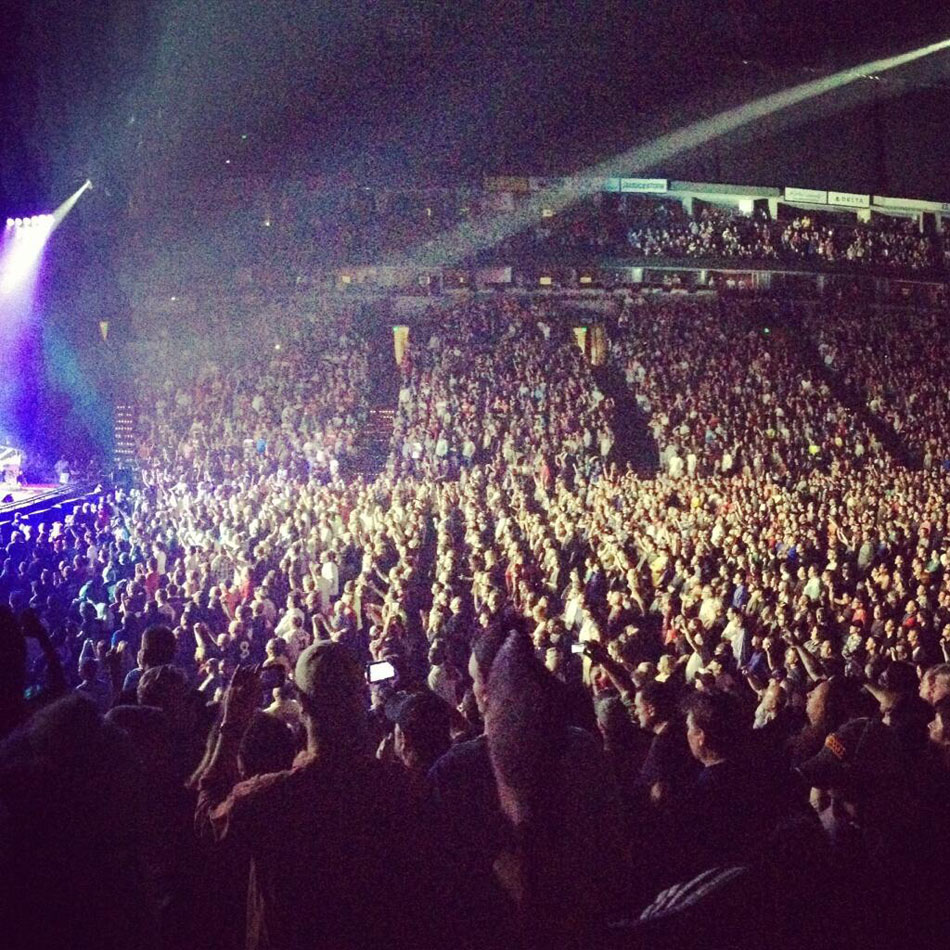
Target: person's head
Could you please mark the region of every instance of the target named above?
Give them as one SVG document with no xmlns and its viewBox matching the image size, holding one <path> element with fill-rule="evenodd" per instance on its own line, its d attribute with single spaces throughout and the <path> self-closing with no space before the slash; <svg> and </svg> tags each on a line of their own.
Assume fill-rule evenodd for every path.
<svg viewBox="0 0 950 950">
<path fill-rule="evenodd" d="M 941 747 L 950 748 L 950 696 L 945 696 L 934 704 L 934 717 L 928 728 L 930 740 Z"/>
<path fill-rule="evenodd" d="M 472 680 L 472 688 L 479 714 L 484 717 L 488 699 L 488 685 L 492 666 L 499 650 L 506 639 L 507 633 L 501 626 L 493 625 L 480 632 L 473 642 L 469 665 L 469 674 Z"/>
<path fill-rule="evenodd" d="M 87 657 L 80 663 L 79 672 L 81 679 L 85 682 L 90 682 L 95 681 L 98 675 L 98 661 L 93 657 Z"/>
<path fill-rule="evenodd" d="M 147 627 L 143 633 L 137 660 L 140 669 L 147 670 L 153 667 L 167 665 L 174 661 L 176 649 L 176 644 L 173 631 L 167 626 L 160 623 Z"/>
<path fill-rule="evenodd" d="M 883 689 L 901 696 L 908 696 L 919 692 L 919 684 L 916 669 L 911 663 L 899 661 L 893 661 L 886 667 L 881 676 L 880 684 Z"/>
<path fill-rule="evenodd" d="M 830 679 L 819 681 L 809 691 L 806 703 L 806 716 L 810 725 L 816 727 L 820 726 L 831 729 L 847 720 L 852 710 L 850 702 L 852 693 L 843 677 L 831 677 Z"/>
<path fill-rule="evenodd" d="M 609 750 L 629 747 L 635 739 L 636 731 L 626 706 L 618 696 L 610 695 L 599 699 L 595 705 L 597 725 L 603 739 L 605 749 Z"/>
<path fill-rule="evenodd" d="M 646 682 L 640 687 L 635 696 L 634 709 L 641 728 L 650 731 L 656 731 L 674 719 L 676 715 L 676 697 L 672 685 L 654 680 Z"/>
<path fill-rule="evenodd" d="M 452 710 L 446 702 L 428 689 L 420 692 L 393 696 L 386 705 L 387 716 L 394 722 L 394 746 L 396 754 L 407 768 L 425 774 L 435 762 L 451 745 Z"/>
<path fill-rule="evenodd" d="M 297 749 L 296 740 L 290 728 L 280 719 L 259 711 L 254 713 L 250 723 L 241 741 L 238 753 L 238 768 L 242 779 L 247 779 L 255 776 L 288 770 L 292 765 Z"/>
<path fill-rule="evenodd" d="M 445 641 L 440 638 L 436 638 L 431 644 L 428 655 L 428 662 L 432 667 L 442 666 L 448 662 L 448 649 Z"/>
<path fill-rule="evenodd" d="M 485 713 L 485 729 L 492 763 L 503 811 L 516 827 L 541 816 L 547 794 L 556 782 L 560 758 L 564 751 L 568 725 L 567 707 L 563 684 L 550 674 L 535 656 L 529 636 L 520 632 L 511 632 L 499 650 L 493 663 Z"/>
<path fill-rule="evenodd" d="M 312 751 L 322 752 L 343 748 L 358 750 L 364 746 L 366 723 L 364 695 L 365 687 L 363 671 L 349 649 L 338 642 L 318 642 L 303 651 L 297 661 L 294 677 Z"/>
<path fill-rule="evenodd" d="M 787 704 L 788 700 L 787 692 L 781 682 L 772 680 L 762 694 L 755 716 L 755 726 L 760 727 L 774 719 Z"/>
<path fill-rule="evenodd" d="M 728 760 L 734 757 L 740 749 L 748 727 L 741 703 L 731 694 L 718 691 L 697 691 L 687 696 L 684 702 L 686 714 L 686 734 L 690 749 L 695 759 L 705 765 L 709 765 Z"/>
<path fill-rule="evenodd" d="M 799 767 L 799 773 L 811 789 L 811 802 L 829 836 L 835 840 L 848 829 L 856 829 L 863 824 L 875 825 L 901 804 L 902 775 L 901 760 L 893 734 L 889 729 L 873 717 L 864 717 L 846 722 L 828 736 L 822 750 Z"/>
<path fill-rule="evenodd" d="M 934 707 L 944 698 L 950 697 L 950 664 L 945 663 L 930 667 L 924 674 L 920 681 L 919 696 Z"/>
<path fill-rule="evenodd" d="M 151 667 L 144 672 L 139 680 L 137 688 L 138 705 L 161 708 L 165 714 L 172 729 L 177 733 L 183 734 L 193 730 L 196 724 L 196 708 L 185 674 L 174 666 L 166 665 Z"/>
</svg>

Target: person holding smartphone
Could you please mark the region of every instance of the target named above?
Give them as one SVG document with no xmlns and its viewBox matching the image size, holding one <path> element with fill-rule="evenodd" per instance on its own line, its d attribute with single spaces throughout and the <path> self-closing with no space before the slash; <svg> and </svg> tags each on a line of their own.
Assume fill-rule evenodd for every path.
<svg viewBox="0 0 950 950">
<path fill-rule="evenodd" d="M 240 843 L 253 856 L 255 871 L 248 897 L 247 946 L 334 949 L 380 946 L 435 946 L 439 941 L 436 932 L 446 919 L 436 909 L 445 904 L 451 879 L 426 831 L 423 805 L 400 766 L 375 759 L 368 738 L 364 671 L 345 645 L 326 641 L 309 647 L 299 658 L 293 675 L 308 742 L 293 769 L 233 784 L 239 745 L 261 701 L 261 668 L 239 667 L 227 691 L 217 747 L 199 782 L 196 824 L 212 841 Z"/>
</svg>

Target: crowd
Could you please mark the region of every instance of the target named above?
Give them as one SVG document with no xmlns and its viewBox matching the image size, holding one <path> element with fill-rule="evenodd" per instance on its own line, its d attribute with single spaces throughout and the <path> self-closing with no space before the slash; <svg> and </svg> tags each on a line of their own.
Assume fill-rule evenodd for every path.
<svg viewBox="0 0 950 950">
<path fill-rule="evenodd" d="M 16 947 L 507 947 L 892 946 L 945 934 L 950 762 L 950 486 L 942 470 L 906 471 L 894 466 L 812 377 L 795 375 L 790 340 L 764 334 L 749 312 L 696 305 L 630 308 L 616 315 L 613 351 L 662 443 L 684 461 L 647 480 L 613 465 L 598 435 L 611 427 L 611 409 L 551 311 L 503 300 L 463 307 L 409 347 L 390 468 L 373 481 L 306 461 L 305 439 L 332 409 L 301 339 L 262 374 L 223 366 L 171 399 L 154 398 L 140 488 L 107 494 L 62 520 L 0 526 L 0 857 L 5 945 Z M 355 336 L 320 350 L 351 361 L 320 377 L 359 406 L 366 354 Z M 439 435 L 459 457 L 440 466 Z"/>
<path fill-rule="evenodd" d="M 921 460 L 926 468 L 950 466 L 950 392 L 943 369 L 950 354 L 945 332 L 945 316 L 941 311 L 925 309 L 894 312 L 870 307 L 859 308 L 840 306 L 821 309 L 811 314 L 808 325 L 826 365 L 840 375 L 849 386 L 864 396 L 869 411 L 886 423 Z"/>
<path fill-rule="evenodd" d="M 287 477 L 291 472 L 312 473 L 330 479 L 355 456 L 357 435 L 366 419 L 369 361 L 367 343 L 354 333 L 347 315 L 316 314 L 314 320 L 295 313 L 282 313 L 278 327 L 261 323 L 238 357 L 224 362 L 210 359 L 195 365 L 181 356 L 142 382 L 137 423 L 140 461 L 181 478 L 218 482 L 250 458 L 256 461 L 254 468 Z"/>
<path fill-rule="evenodd" d="M 641 297 L 638 305 L 626 306 L 611 344 L 611 357 L 629 384 L 656 440 L 663 469 L 675 476 L 743 473 L 787 477 L 822 468 L 838 472 L 855 469 L 884 457 L 879 443 L 857 415 L 840 404 L 830 392 L 827 384 L 807 368 L 780 320 L 773 323 L 761 304 L 738 301 L 686 301 L 644 302 Z"/>
<path fill-rule="evenodd" d="M 402 376 L 392 454 L 400 472 L 432 476 L 457 475 L 461 467 L 494 460 L 509 466 L 534 465 L 550 481 L 556 468 L 571 464 L 590 474 L 593 465 L 602 464 L 612 447 L 611 403 L 596 385 L 568 327 L 547 315 L 543 304 L 503 299 L 462 304 L 439 316 L 439 324 L 414 330 L 402 366 Z"/>
<path fill-rule="evenodd" d="M 569 212 L 561 220 L 544 221 L 534 232 L 534 244 L 548 248 L 650 258 L 754 261 L 791 264 L 796 266 L 837 265 L 914 272 L 938 271 L 945 266 L 945 236 L 921 234 L 916 221 L 904 219 L 880 219 L 869 225 L 842 221 L 815 213 L 801 213 L 790 219 L 772 219 L 760 213 L 746 214 L 727 208 L 704 204 L 690 215 L 677 202 L 623 196 L 615 201 L 603 197 L 598 204 Z"/>
</svg>

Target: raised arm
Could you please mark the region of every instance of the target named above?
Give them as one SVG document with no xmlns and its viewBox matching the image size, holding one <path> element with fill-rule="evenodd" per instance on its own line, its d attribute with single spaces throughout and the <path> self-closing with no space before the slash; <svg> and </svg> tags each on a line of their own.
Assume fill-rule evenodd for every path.
<svg viewBox="0 0 950 950">
<path fill-rule="evenodd" d="M 260 666 L 241 666 L 236 669 L 224 698 L 222 719 L 213 753 L 198 781 L 199 792 L 195 817 L 196 829 L 201 836 L 211 835 L 220 840 L 227 831 L 227 811 L 223 806 L 239 778 L 238 751 L 244 735 L 259 704 L 261 695 Z"/>
<path fill-rule="evenodd" d="M 812 681 L 817 681 L 822 678 L 822 671 L 819 665 L 813 656 L 799 644 L 795 644 L 794 647 L 800 658 L 807 674 Z"/>
<path fill-rule="evenodd" d="M 600 666 L 606 672 L 626 706 L 632 704 L 636 691 L 636 687 L 630 675 L 624 666 L 611 658 L 601 642 L 597 641 L 585 641 L 585 653 L 590 659 L 592 663 Z"/>
<path fill-rule="evenodd" d="M 47 632 L 36 613 L 32 609 L 28 609 L 23 614 L 21 622 L 24 636 L 36 640 L 42 652 L 47 665 L 48 677 L 48 690 L 51 697 L 56 697 L 65 693 L 68 688 L 67 682 L 59 656 L 54 648 Z"/>
</svg>

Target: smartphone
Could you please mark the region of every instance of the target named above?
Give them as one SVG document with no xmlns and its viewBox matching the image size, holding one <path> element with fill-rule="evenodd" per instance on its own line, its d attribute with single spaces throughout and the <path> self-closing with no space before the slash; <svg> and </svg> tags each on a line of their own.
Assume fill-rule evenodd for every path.
<svg viewBox="0 0 950 950">
<path fill-rule="evenodd" d="M 389 661 L 382 660 L 367 664 L 367 678 L 369 683 L 374 684 L 388 681 L 394 678 L 396 674 L 393 664 Z"/>
<path fill-rule="evenodd" d="M 576 655 L 577 654 L 583 654 L 585 651 L 585 644 L 580 642 L 576 642 L 571 644 L 571 653 Z"/>
</svg>

